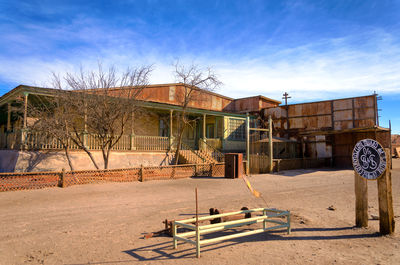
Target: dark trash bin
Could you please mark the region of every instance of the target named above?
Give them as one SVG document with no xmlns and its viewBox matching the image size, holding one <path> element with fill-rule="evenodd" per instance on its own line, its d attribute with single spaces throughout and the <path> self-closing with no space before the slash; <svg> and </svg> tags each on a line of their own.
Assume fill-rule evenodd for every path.
<svg viewBox="0 0 400 265">
<path fill-rule="evenodd" d="M 243 173 L 243 154 L 239 153 L 228 153 L 226 154 L 225 155 L 225 178 L 241 178 Z"/>
</svg>

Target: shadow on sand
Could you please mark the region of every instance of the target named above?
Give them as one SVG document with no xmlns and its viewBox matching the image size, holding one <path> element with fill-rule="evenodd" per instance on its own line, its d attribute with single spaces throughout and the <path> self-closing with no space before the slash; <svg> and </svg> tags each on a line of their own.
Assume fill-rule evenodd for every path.
<svg viewBox="0 0 400 265">
<path fill-rule="evenodd" d="M 292 241 L 313 240 L 332 240 L 349 239 L 368 238 L 379 237 L 379 233 L 367 234 L 328 235 L 317 235 L 295 236 L 296 232 L 308 233 L 319 232 L 331 232 L 347 230 L 353 230 L 355 227 L 341 227 L 337 228 L 298 228 L 292 229 L 292 235 L 287 235 L 285 230 L 280 230 L 270 231 L 267 233 L 258 234 L 229 240 L 207 245 L 201 248 L 201 252 L 204 253 L 214 250 L 231 246 L 247 242 L 267 241 L 272 240 Z M 136 260 L 141 261 L 193 258 L 196 257 L 195 248 L 188 244 L 183 243 L 179 243 L 178 249 L 174 250 L 172 246 L 172 238 L 168 237 L 168 242 L 159 243 L 124 251 L 123 252 L 131 256 Z M 211 235 L 204 235 L 204 239 L 228 235 L 238 231 L 234 229 L 230 229 L 223 232 L 214 233 Z"/>
<path fill-rule="evenodd" d="M 318 172 L 327 172 L 325 173 L 332 172 L 336 172 L 336 171 L 340 170 L 336 168 L 325 167 L 327 168 L 321 168 L 305 169 L 301 169 L 285 170 L 277 172 L 272 173 L 275 175 L 276 175 L 288 177 L 294 177 L 307 174 Z M 340 169 L 341 170 L 343 170 L 344 169 Z"/>
<path fill-rule="evenodd" d="M 291 235 L 286 235 L 286 230 L 277 230 L 259 234 L 229 240 L 207 245 L 201 247 L 201 253 L 206 253 L 213 250 L 225 248 L 247 242 L 270 241 L 292 241 L 315 240 L 332 240 L 368 238 L 380 237 L 380 233 L 364 234 L 353 234 L 339 235 L 331 234 L 338 231 L 359 230 L 349 226 L 350 227 L 324 228 L 294 228 Z M 191 259 L 196 257 L 195 247 L 185 243 L 179 242 L 178 245 L 178 249 L 173 249 L 172 244 L 172 238 L 165 236 L 156 236 L 159 237 L 163 237 L 164 242 L 158 243 L 123 251 L 122 252 L 130 256 L 132 258 L 125 260 L 103 261 L 86 263 L 66 264 L 64 265 L 111 264 L 117 264 L 130 263 L 140 261 L 158 261 L 178 259 Z M 231 229 L 226 231 L 205 235 L 204 235 L 203 239 L 213 238 L 217 236 L 223 236 L 238 232 L 236 229 Z M 316 232 L 325 232 L 330 233 L 330 235 L 311 235 Z M 296 236 L 296 231 L 302 234 L 306 233 L 310 233 L 310 235 L 306 235 Z M 251 229 L 241 229 L 241 232 Z"/>
</svg>

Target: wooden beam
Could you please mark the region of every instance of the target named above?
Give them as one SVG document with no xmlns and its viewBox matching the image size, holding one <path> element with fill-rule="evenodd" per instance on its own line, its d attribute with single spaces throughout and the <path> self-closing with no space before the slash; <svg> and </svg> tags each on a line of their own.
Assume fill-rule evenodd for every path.
<svg viewBox="0 0 400 265">
<path fill-rule="evenodd" d="M 268 133 L 269 141 L 268 145 L 269 151 L 269 172 L 271 173 L 273 170 L 273 143 L 272 126 L 272 118 L 270 114 L 268 117 Z"/>
<path fill-rule="evenodd" d="M 270 129 L 258 128 L 249 128 L 249 130 L 254 131 L 263 131 L 268 132 L 269 130 Z"/>
<path fill-rule="evenodd" d="M 203 114 L 203 139 L 206 140 L 206 114 Z"/>
<path fill-rule="evenodd" d="M 170 148 L 172 151 L 173 139 L 173 110 L 170 110 L 169 121 L 169 142 Z"/>
<path fill-rule="evenodd" d="M 379 219 L 380 233 L 384 235 L 393 234 L 395 229 L 394 213 L 393 209 L 392 186 L 391 178 L 390 161 L 389 155 L 390 153 L 388 149 L 385 150 L 386 154 L 387 166 L 385 171 L 383 175 L 377 180 L 378 189 L 379 211 Z"/>
<path fill-rule="evenodd" d="M 23 123 L 23 129 L 26 129 L 27 123 L 27 113 L 28 97 L 29 93 L 24 93 L 24 113 L 23 120 L 24 118 Z"/>
<path fill-rule="evenodd" d="M 247 112 L 246 121 L 246 161 L 247 159 L 246 166 L 246 174 L 249 174 L 250 156 L 250 122 L 250 118 L 248 113 Z"/>
<path fill-rule="evenodd" d="M 9 101 L 7 104 L 8 109 L 7 107 L 7 132 L 10 132 L 11 130 L 11 110 L 12 112 L 11 108 L 11 104 Z"/>
<path fill-rule="evenodd" d="M 355 186 L 355 194 L 356 200 L 355 200 L 356 222 L 356 227 L 368 227 L 368 191 L 367 180 L 359 175 L 358 173 L 354 172 Z"/>
</svg>

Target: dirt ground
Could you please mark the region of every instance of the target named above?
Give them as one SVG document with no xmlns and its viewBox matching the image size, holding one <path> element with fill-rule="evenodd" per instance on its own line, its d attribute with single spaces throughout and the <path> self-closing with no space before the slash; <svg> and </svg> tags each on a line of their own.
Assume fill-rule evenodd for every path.
<svg viewBox="0 0 400 265">
<path fill-rule="evenodd" d="M 210 207 L 236 211 L 243 206 L 251 208 L 266 206 L 261 199 L 252 197 L 241 179 L 207 178 L 195 178 L 178 180 L 125 183 L 114 183 L 74 186 L 63 189 L 59 188 L 0 193 L 0 264 L 168 264 L 400 264 L 400 238 L 399 227 L 393 236 L 379 236 L 379 220 L 369 219 L 369 229 L 354 228 L 355 211 L 353 170 L 327 170 L 295 170 L 278 173 L 253 176 L 249 178 L 253 186 L 262 193 L 269 207 L 292 211 L 292 233 L 288 236 L 284 229 L 226 241 L 202 247 L 202 255 L 200 259 L 195 258 L 195 249 L 187 243 L 180 243 L 177 250 L 172 249 L 172 239 L 165 236 L 143 239 L 143 233 L 161 230 L 163 219 L 182 219 L 193 216 L 195 209 L 194 188 L 198 186 L 200 213 L 207 213 Z M 392 175 L 395 219 L 399 225 L 400 203 L 400 160 L 395 160 Z M 369 215 L 378 215 L 378 206 L 376 182 L 369 181 Z M 336 210 L 327 210 L 332 205 Z"/>
</svg>

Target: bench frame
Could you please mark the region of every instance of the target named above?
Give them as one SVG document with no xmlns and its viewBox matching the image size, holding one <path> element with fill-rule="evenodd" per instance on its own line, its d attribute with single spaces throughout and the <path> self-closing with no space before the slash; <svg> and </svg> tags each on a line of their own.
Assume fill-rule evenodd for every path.
<svg viewBox="0 0 400 265">
<path fill-rule="evenodd" d="M 213 224 L 199 225 L 195 218 L 176 221 L 172 221 L 173 246 L 176 250 L 178 241 L 183 241 L 192 244 L 196 246 L 196 255 L 198 259 L 200 256 L 200 246 L 207 244 L 231 239 L 256 234 L 270 230 L 283 228 L 287 228 L 287 232 L 289 235 L 291 231 L 290 222 L 290 211 L 286 211 L 266 208 L 255 208 L 257 209 L 244 210 L 207 216 L 198 217 L 198 221 L 205 221 L 217 218 L 249 213 L 262 213 L 262 215 L 258 216 Z M 241 232 L 235 234 L 217 237 L 210 239 L 200 239 L 201 235 L 215 232 L 251 224 L 260 223 L 260 222 L 264 223 L 262 228 L 249 231 Z M 179 226 L 193 231 L 178 233 L 177 231 Z M 286 221 L 274 219 L 271 218 L 281 217 L 286 217 Z M 267 223 L 272 223 L 276 226 L 267 227 Z M 193 239 L 188 239 L 194 236 L 196 237 Z"/>
</svg>

